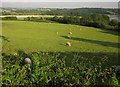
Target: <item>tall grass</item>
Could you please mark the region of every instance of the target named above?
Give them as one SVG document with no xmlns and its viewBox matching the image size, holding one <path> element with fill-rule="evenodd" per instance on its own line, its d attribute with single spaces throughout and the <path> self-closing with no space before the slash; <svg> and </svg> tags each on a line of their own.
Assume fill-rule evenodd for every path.
<svg viewBox="0 0 120 87">
<path fill-rule="evenodd" d="M 36 86 L 34 85 L 45 86 L 47 85 L 52 86 L 96 86 L 100 85 L 105 86 L 120 86 L 119 80 L 117 79 L 115 75 L 114 68 L 116 66 L 107 67 L 103 67 L 103 65 L 107 62 L 107 58 L 105 61 L 105 58 L 100 59 L 97 63 L 94 58 L 94 57 L 90 59 L 91 58 L 84 58 L 84 57 L 77 54 L 73 54 L 74 56 L 73 58 L 67 59 L 67 55 L 59 54 L 61 53 L 42 52 L 34 52 L 28 53 L 28 54 L 21 50 L 20 50 L 14 54 L 8 54 L 10 55 L 5 54 L 4 53 L 2 58 L 3 62 L 2 79 L 3 85 L 13 85 L 11 86 L 19 85 L 23 85 Z M 32 63 L 32 65 L 24 64 L 24 60 L 27 56 L 28 57 L 31 59 Z M 71 61 L 71 62 L 69 61 L 70 59 Z"/>
</svg>

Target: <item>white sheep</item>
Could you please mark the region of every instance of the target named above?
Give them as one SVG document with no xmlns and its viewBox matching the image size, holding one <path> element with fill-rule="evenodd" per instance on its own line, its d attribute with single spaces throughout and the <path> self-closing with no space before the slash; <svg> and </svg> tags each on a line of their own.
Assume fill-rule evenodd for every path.
<svg viewBox="0 0 120 87">
<path fill-rule="evenodd" d="M 71 46 L 71 43 L 70 42 L 66 42 L 67 47 L 68 46 Z"/>
<path fill-rule="evenodd" d="M 70 35 L 72 35 L 72 32 L 69 32 Z"/>
<path fill-rule="evenodd" d="M 31 65 L 32 63 L 30 59 L 31 58 L 25 58 L 24 61 L 25 64 L 27 64 Z"/>
<path fill-rule="evenodd" d="M 66 37 L 71 38 L 71 36 L 69 35 Z"/>
</svg>

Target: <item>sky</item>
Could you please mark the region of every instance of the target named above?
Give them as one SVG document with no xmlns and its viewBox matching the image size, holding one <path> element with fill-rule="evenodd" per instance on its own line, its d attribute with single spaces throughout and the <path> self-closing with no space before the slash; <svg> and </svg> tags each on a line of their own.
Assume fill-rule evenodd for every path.
<svg viewBox="0 0 120 87">
<path fill-rule="evenodd" d="M 80 8 L 84 7 L 95 8 L 118 8 L 118 1 L 120 0 L 0 0 L 2 3 L 2 5 L 0 7 L 9 7 L 24 8 Z"/>
<path fill-rule="evenodd" d="M 119 0 L 0 0 L 2 2 L 119 2 Z"/>
</svg>

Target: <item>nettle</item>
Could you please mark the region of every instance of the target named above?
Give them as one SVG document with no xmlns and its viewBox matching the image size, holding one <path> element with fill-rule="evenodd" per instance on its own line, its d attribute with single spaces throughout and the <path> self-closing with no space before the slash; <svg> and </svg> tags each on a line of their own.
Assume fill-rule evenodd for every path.
<svg viewBox="0 0 120 87">
<path fill-rule="evenodd" d="M 45 85 L 57 86 L 55 85 L 62 86 L 77 86 L 81 85 L 81 86 L 90 85 L 94 86 L 97 85 L 110 85 L 119 86 L 119 81 L 116 77 L 115 70 L 115 66 L 107 67 L 104 66 L 104 62 L 105 64 L 108 59 L 107 57 L 103 57 L 101 60 L 97 61 L 96 60 L 95 61 L 96 57 L 88 58 L 84 58 L 84 57 L 77 54 L 72 54 L 74 55 L 73 58 L 69 58 L 66 54 L 61 56 L 59 53 L 52 54 L 49 52 L 33 52 L 28 54 L 24 52 L 20 51 L 16 53 L 16 55 L 13 54 L 7 55 L 4 54 L 2 57 L 3 62 L 2 77 L 2 81 L 3 85 L 27 85 L 31 86 L 38 85 L 42 86 Z M 26 57 L 29 58 L 30 58 L 32 65 L 23 63 Z M 69 61 L 68 62 L 68 57 L 69 59 Z"/>
</svg>

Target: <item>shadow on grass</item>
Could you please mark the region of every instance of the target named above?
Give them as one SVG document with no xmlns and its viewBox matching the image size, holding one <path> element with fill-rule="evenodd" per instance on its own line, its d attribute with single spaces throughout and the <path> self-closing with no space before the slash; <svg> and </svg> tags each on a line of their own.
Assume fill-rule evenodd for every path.
<svg viewBox="0 0 120 87">
<path fill-rule="evenodd" d="M 120 64 L 119 55 L 118 57 L 119 54 L 118 53 L 104 52 L 93 53 L 89 52 L 48 52 L 49 55 L 55 55 L 59 54 L 57 58 L 60 58 L 61 59 L 65 57 L 66 59 L 66 63 L 67 61 L 68 65 L 70 65 L 74 57 L 75 58 L 83 58 L 81 59 L 86 60 L 86 64 L 87 62 L 88 64 L 87 60 L 88 61 L 93 61 L 93 65 L 96 64 L 101 61 L 106 61 L 105 64 L 105 66 L 109 66 L 116 65 Z"/>
<path fill-rule="evenodd" d="M 99 32 L 110 34 L 120 36 L 120 32 L 118 31 L 106 30 L 105 31 L 101 31 Z"/>
<path fill-rule="evenodd" d="M 105 46 L 111 47 L 120 48 L 120 43 L 107 42 L 105 41 L 92 40 L 82 38 L 74 37 L 69 38 L 66 36 L 60 36 L 64 38 L 73 40 L 86 42 L 100 45 Z"/>
<path fill-rule="evenodd" d="M 7 37 L 0 35 L 0 39 L 4 40 L 5 41 L 10 42 L 10 41 Z"/>
<path fill-rule="evenodd" d="M 119 65 L 120 64 L 120 60 L 118 55 L 119 55 L 118 53 L 104 52 L 93 53 L 89 52 L 41 52 L 43 51 L 36 52 L 24 53 L 26 52 L 19 50 L 21 51 L 16 52 L 19 54 L 17 56 L 13 54 L 10 54 L 2 53 L 2 56 L 5 57 L 4 60 L 9 60 L 7 59 L 11 60 L 12 63 L 13 61 L 13 65 L 17 60 L 21 60 L 18 58 L 23 58 L 22 60 L 27 57 L 30 58 L 32 58 L 32 54 L 38 54 L 40 58 L 50 58 L 54 57 L 58 59 L 62 59 L 65 58 L 66 64 L 66 65 L 70 66 L 73 61 L 73 59 L 77 59 L 75 60 L 79 59 L 79 63 L 80 62 L 84 61 L 84 63 L 92 63 L 90 64 L 95 65 L 100 62 L 105 62 L 101 65 L 104 67 L 108 67 L 116 65 Z"/>
</svg>

